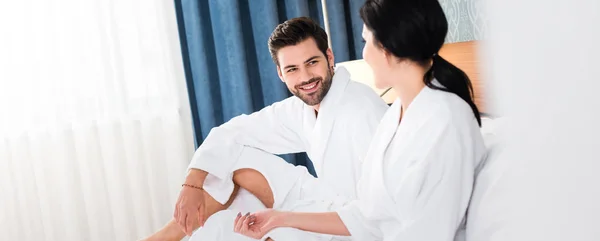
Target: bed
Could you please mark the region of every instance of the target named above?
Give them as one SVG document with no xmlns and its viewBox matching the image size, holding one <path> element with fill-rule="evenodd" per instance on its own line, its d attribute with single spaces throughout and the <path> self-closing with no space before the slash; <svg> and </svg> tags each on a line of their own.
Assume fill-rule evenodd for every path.
<svg viewBox="0 0 600 241">
<path fill-rule="evenodd" d="M 482 116 L 482 126 L 481 130 L 487 149 L 487 156 L 476 169 L 477 177 L 467 217 L 466 228 L 465 232 L 460 232 L 461 239 L 474 240 L 480 240 L 485 237 L 490 236 L 490 232 L 494 232 L 487 221 L 499 215 L 496 211 L 491 211 L 487 208 L 482 207 L 481 203 L 488 203 L 490 199 L 493 199 L 495 189 L 492 188 L 495 179 L 501 172 L 490 160 L 501 148 L 499 138 L 499 130 L 504 127 L 505 120 L 500 117 L 493 117 L 493 112 L 484 98 L 486 90 L 481 77 L 478 52 L 479 41 L 464 42 L 445 44 L 438 54 L 461 69 L 470 77 L 474 91 L 474 100 Z M 364 60 L 356 60 L 337 64 L 346 67 L 349 71 L 353 80 L 358 81 L 367 85 L 380 95 L 385 102 L 389 104 L 395 100 L 397 96 L 393 90 L 375 88 L 372 73 L 369 67 Z"/>
</svg>

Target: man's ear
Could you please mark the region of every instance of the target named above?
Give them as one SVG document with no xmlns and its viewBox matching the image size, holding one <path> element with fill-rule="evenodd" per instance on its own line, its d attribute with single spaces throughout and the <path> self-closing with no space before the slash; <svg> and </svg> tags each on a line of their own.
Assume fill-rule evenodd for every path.
<svg viewBox="0 0 600 241">
<path fill-rule="evenodd" d="M 281 67 L 277 65 L 276 67 L 277 69 L 278 76 L 282 82 L 285 82 L 283 78 L 282 73 L 280 68 Z"/>
<path fill-rule="evenodd" d="M 326 52 L 327 56 L 326 56 L 330 65 L 329 68 L 332 68 L 334 65 L 335 64 L 334 59 L 334 55 L 332 50 L 330 49 L 332 48 L 328 48 Z"/>
</svg>

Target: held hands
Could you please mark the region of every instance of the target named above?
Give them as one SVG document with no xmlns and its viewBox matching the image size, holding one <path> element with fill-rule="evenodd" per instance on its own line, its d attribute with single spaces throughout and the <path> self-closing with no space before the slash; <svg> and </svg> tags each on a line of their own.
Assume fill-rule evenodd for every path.
<svg viewBox="0 0 600 241">
<path fill-rule="evenodd" d="M 259 239 L 263 238 L 266 234 L 275 228 L 285 226 L 284 213 L 271 209 L 267 209 L 253 214 L 247 213 L 246 215 L 238 214 L 235 220 L 234 227 L 234 231 L 241 234 L 255 239 Z"/>
</svg>

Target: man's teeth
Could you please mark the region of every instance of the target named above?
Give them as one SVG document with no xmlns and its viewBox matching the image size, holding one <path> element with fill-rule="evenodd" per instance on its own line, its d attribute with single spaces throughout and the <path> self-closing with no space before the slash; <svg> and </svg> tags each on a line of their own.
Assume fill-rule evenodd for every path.
<svg viewBox="0 0 600 241">
<path fill-rule="evenodd" d="M 300 87 L 303 89 L 311 89 L 315 87 L 316 85 L 316 83 L 313 84 L 309 86 Z"/>
</svg>

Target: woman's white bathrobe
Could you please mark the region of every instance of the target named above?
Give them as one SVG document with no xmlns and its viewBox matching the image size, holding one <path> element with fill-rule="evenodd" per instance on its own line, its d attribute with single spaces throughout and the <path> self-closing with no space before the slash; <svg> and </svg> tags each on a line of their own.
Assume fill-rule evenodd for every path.
<svg viewBox="0 0 600 241">
<path fill-rule="evenodd" d="M 397 99 L 386 113 L 378 128 L 364 162 L 358 186 L 358 199 L 340 209 L 338 213 L 355 240 L 368 241 L 373 240 L 396 241 L 447 241 L 454 240 L 456 233 L 464 218 L 472 191 L 476 166 L 484 158 L 485 150 L 482 136 L 477 122 L 468 104 L 453 94 L 425 87 L 410 104 L 400 121 L 401 102 Z"/>
<path fill-rule="evenodd" d="M 233 189 L 232 175 L 233 171 L 244 168 L 251 168 L 263 173 L 270 185 L 275 199 L 274 208 L 289 210 L 330 210 L 326 203 L 313 203 L 305 200 L 335 200 L 336 204 L 356 199 L 356 185 L 360 174 L 362 162 L 372 138 L 380 121 L 388 107 L 382 99 L 366 85 L 351 81 L 349 72 L 344 67 L 338 67 L 335 71 L 330 89 L 322 102 L 317 117 L 313 109 L 294 96 L 276 103 L 250 115 L 241 115 L 218 127 L 214 128 L 196 152 L 189 167 L 205 170 L 210 173 L 205 182 L 204 189 L 219 202 L 226 203 Z M 241 236 L 233 233 L 233 219 L 238 211 L 251 212 L 265 208 L 256 199 L 245 190 L 241 190 L 231 207 L 232 211 L 217 213 L 207 220 L 206 226 L 200 229 L 193 235 L 191 240 L 245 240 Z M 273 154 L 297 153 L 305 151 L 313 162 L 318 178 L 311 177 L 304 167 L 295 167 Z M 327 236 L 278 230 L 279 234 L 273 235 L 289 241 L 292 235 L 299 240 L 318 239 L 332 239 Z M 304 238 L 298 235 L 309 235 Z"/>
</svg>

